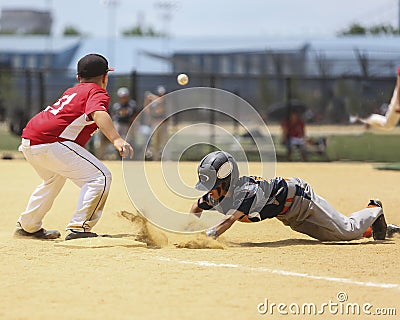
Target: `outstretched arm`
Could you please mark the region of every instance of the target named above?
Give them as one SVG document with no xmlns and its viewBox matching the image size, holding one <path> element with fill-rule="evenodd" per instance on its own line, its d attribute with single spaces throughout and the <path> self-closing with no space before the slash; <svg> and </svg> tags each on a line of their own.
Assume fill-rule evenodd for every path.
<svg viewBox="0 0 400 320">
<path fill-rule="evenodd" d="M 218 237 L 231 227 L 235 221 L 239 220 L 244 214 L 243 212 L 235 210 L 236 209 L 231 209 L 227 214 L 223 220 L 221 221 L 216 225 L 206 230 L 206 235 L 215 239 Z"/>
<path fill-rule="evenodd" d="M 123 139 L 121 137 L 115 128 L 111 118 L 109 114 L 105 111 L 96 111 L 91 114 L 93 120 L 99 128 L 114 146 L 122 157 L 128 157 L 132 158 L 134 153 L 133 149 L 130 144 Z"/>
<path fill-rule="evenodd" d="M 193 202 L 192 208 L 191 206 L 190 213 L 191 213 L 198 217 L 199 219 L 201 216 L 203 211 L 204 210 L 198 207 L 198 203 L 197 200 L 194 204 Z"/>
</svg>

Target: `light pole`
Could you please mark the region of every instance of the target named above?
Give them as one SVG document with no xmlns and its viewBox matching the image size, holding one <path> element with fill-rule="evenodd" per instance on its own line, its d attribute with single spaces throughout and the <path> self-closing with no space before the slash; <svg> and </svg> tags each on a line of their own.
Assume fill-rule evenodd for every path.
<svg viewBox="0 0 400 320">
<path fill-rule="evenodd" d="M 52 64 L 52 60 L 53 42 L 53 19 L 54 21 L 53 12 L 53 5 L 52 0 L 47 0 L 46 2 L 46 6 L 50 16 L 50 32 L 47 36 L 47 41 L 45 61 L 44 60 L 43 67 L 46 69 L 50 68 Z"/>
<path fill-rule="evenodd" d="M 103 5 L 107 6 L 108 10 L 108 41 L 107 52 L 108 60 L 112 62 L 111 63 L 115 64 L 115 49 L 116 27 L 116 8 L 119 3 L 119 0 L 103 0 L 101 1 Z"/>
<path fill-rule="evenodd" d="M 163 45 L 163 50 L 165 54 L 168 54 L 170 49 L 169 47 L 170 35 L 170 23 L 172 19 L 172 11 L 177 7 L 177 3 L 173 1 L 160 1 L 155 3 L 156 8 L 160 10 L 161 16 L 161 18 L 163 22 L 163 30 L 164 34 Z"/>
<path fill-rule="evenodd" d="M 400 0 L 398 0 L 398 30 L 400 33 Z"/>
</svg>

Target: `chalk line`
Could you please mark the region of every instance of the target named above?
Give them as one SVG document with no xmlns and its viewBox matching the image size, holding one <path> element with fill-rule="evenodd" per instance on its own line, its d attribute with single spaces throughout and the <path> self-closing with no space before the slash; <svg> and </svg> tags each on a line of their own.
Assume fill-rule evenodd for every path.
<svg viewBox="0 0 400 320">
<path fill-rule="evenodd" d="M 345 278 L 333 277 L 318 276 L 305 273 L 301 273 L 289 271 L 266 268 L 267 267 L 251 267 L 243 265 L 238 264 L 222 263 L 217 263 L 206 261 L 192 261 L 180 260 L 175 258 L 171 258 L 167 257 L 158 256 L 153 258 L 160 261 L 172 262 L 180 264 L 192 265 L 204 267 L 227 268 L 266 273 L 277 274 L 282 276 L 286 276 L 297 277 L 315 280 L 320 280 L 324 281 L 342 283 L 361 286 L 366 287 L 374 287 L 386 289 L 400 289 L 400 284 L 390 283 L 364 282 Z"/>
</svg>

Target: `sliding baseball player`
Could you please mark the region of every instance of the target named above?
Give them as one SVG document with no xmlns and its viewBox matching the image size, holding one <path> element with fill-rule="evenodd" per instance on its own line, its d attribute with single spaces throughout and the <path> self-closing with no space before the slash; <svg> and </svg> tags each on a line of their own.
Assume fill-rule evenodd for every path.
<svg viewBox="0 0 400 320">
<path fill-rule="evenodd" d="M 282 179 L 284 178 L 265 179 L 252 176 L 239 177 L 239 171 L 235 159 L 228 153 L 221 151 L 215 151 L 205 156 L 201 161 L 198 167 L 198 182 L 195 189 L 206 191 L 204 195 L 193 204 L 190 213 L 200 216 L 204 210 L 216 210 L 226 216 L 220 222 L 206 231 L 206 235 L 214 238 L 218 237 L 230 228 L 234 222 L 239 221 L 252 223 L 275 217 L 295 231 L 305 234 L 322 241 L 348 241 L 370 236 L 371 232 L 374 240 L 384 240 L 387 233 L 387 226 L 383 212 L 382 205 L 379 200 L 371 200 L 367 207 L 353 213 L 348 217 L 338 212 L 324 199 L 316 194 L 311 186 L 306 182 L 298 178 Z M 396 226 L 399 233 L 400 228 Z"/>
</svg>

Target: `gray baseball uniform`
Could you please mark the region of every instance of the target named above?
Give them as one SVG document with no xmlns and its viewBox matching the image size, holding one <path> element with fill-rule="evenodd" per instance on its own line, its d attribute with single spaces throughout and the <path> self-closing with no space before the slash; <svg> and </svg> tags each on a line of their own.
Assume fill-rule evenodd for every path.
<svg viewBox="0 0 400 320">
<path fill-rule="evenodd" d="M 240 178 L 233 191 L 233 195 L 214 200 L 208 193 L 198 200 L 198 207 L 205 210 L 217 210 L 225 215 L 231 209 L 235 209 L 244 213 L 240 220 L 247 222 L 256 222 L 275 217 L 294 230 L 322 241 L 347 241 L 361 238 L 363 234 L 382 213 L 382 207 L 365 208 L 353 213 L 348 217 L 338 212 L 324 199 L 316 194 L 308 183 L 298 178 L 283 179 L 283 178 L 266 179 L 250 176 L 245 176 Z"/>
<path fill-rule="evenodd" d="M 277 218 L 285 224 L 289 226 L 294 230 L 308 235 L 322 241 L 330 241 L 351 240 L 361 238 L 363 233 L 367 230 L 382 212 L 382 207 L 365 208 L 353 213 L 348 217 L 338 212 L 323 198 L 317 195 L 308 183 L 298 178 L 292 178 L 287 181 L 288 187 L 288 199 L 292 198 L 293 201 L 287 212 L 278 214 Z M 303 194 L 298 194 L 300 190 Z"/>
</svg>

